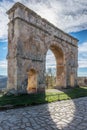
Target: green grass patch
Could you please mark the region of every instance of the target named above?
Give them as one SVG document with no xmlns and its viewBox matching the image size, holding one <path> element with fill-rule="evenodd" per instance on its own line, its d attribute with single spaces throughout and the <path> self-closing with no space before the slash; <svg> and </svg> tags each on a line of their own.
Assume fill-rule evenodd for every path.
<svg viewBox="0 0 87 130">
<path fill-rule="evenodd" d="M 13 105 L 14 107 L 17 106 L 22 106 L 35 105 L 39 104 L 52 102 L 56 101 L 65 100 L 72 99 L 76 98 L 83 97 L 87 96 L 87 88 L 86 87 L 82 87 L 78 88 L 74 88 L 68 91 L 68 88 L 66 92 L 48 92 L 44 94 L 45 93 L 33 94 L 27 95 L 29 94 L 14 95 L 6 96 L 8 95 L 0 95 L 0 107 L 7 105 Z"/>
</svg>

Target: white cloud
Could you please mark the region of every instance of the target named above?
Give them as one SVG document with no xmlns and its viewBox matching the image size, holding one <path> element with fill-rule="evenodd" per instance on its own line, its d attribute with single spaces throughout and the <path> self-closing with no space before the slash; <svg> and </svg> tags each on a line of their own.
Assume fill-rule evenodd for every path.
<svg viewBox="0 0 87 130">
<path fill-rule="evenodd" d="M 8 18 L 6 12 L 10 7 L 11 9 L 12 3 L 12 2 L 4 0 L 2 1 L 0 1 L 0 39 L 8 38 L 7 37 L 7 29 L 8 27 L 7 28 Z"/>
<path fill-rule="evenodd" d="M 67 32 L 73 32 L 80 31 L 86 29 L 87 29 L 87 0 L 45 0 L 11 0 L 13 1 L 7 0 L 2 0 L 4 1 L 0 1 L 0 41 L 4 42 L 6 40 L 7 36 L 7 24 L 9 20 L 8 19 L 8 15 L 7 17 L 6 11 L 11 8 L 14 3 L 19 1 L 20 2 L 24 4 L 28 7 L 35 11 L 44 18 L 45 18 L 52 23 L 63 30 Z M 79 45 L 79 66 L 80 68 L 87 67 L 87 42 L 86 42 Z M 48 66 L 49 68 L 51 63 L 52 67 L 55 67 L 55 58 L 54 58 L 49 54 L 47 66 Z M 7 64 L 6 61 L 0 61 L 0 68 L 3 67 L 7 68 Z"/>
<path fill-rule="evenodd" d="M 7 60 L 3 60 L 1 61 L 0 62 L 0 68 L 7 68 Z"/>
<path fill-rule="evenodd" d="M 0 42 L 3 43 L 7 43 L 8 41 L 8 39 L 6 38 L 2 38 L 1 40 L 0 38 Z"/>
<path fill-rule="evenodd" d="M 79 68 L 87 68 L 87 59 L 85 60 L 79 60 L 78 64 L 79 62 Z"/>
<path fill-rule="evenodd" d="M 4 47 L 1 49 L 6 50 L 7 50 L 7 47 Z"/>
<path fill-rule="evenodd" d="M 87 67 L 87 42 L 85 42 L 79 45 L 79 47 L 78 51 L 79 51 L 78 57 L 79 61 L 78 62 L 79 64 L 79 68 L 82 68 Z"/>
<path fill-rule="evenodd" d="M 6 60 L 2 60 L 1 62 L 0 60 L 0 76 L 3 75 L 3 76 L 7 76 L 7 61 Z"/>
<path fill-rule="evenodd" d="M 79 51 L 80 53 L 85 52 L 87 53 L 87 42 L 85 42 L 79 45 Z"/>
<path fill-rule="evenodd" d="M 77 0 L 45 0 L 47 1 L 43 0 L 17 0 L 9 1 L 11 0 L 6 1 L 8 0 L 4 0 L 0 2 L 0 38 L 6 38 L 7 36 L 7 28 L 8 18 L 6 14 L 6 12 L 14 3 L 19 1 L 20 2 L 24 4 L 30 8 L 35 11 L 44 18 L 45 18 L 52 23 L 58 27 L 64 30 L 65 31 L 69 32 L 78 31 L 82 30 L 87 29 L 87 0 L 79 0 L 81 1 Z"/>
<path fill-rule="evenodd" d="M 56 62 L 55 57 L 51 50 L 48 50 L 46 57 L 46 69 L 51 68 L 56 68 Z"/>
</svg>

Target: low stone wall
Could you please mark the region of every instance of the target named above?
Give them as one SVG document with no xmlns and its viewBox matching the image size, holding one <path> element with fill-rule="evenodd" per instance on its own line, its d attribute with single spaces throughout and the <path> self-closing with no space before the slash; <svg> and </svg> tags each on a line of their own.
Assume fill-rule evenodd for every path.
<svg viewBox="0 0 87 130">
<path fill-rule="evenodd" d="M 87 77 L 78 77 L 78 85 L 81 86 L 87 86 Z"/>
</svg>

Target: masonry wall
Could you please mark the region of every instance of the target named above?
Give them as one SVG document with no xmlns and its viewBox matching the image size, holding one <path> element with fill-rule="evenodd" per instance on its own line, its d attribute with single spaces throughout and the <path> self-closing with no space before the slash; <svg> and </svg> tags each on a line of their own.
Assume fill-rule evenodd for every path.
<svg viewBox="0 0 87 130">
<path fill-rule="evenodd" d="M 17 90 L 22 92 L 26 91 L 26 89 L 28 78 L 28 73 L 31 68 L 37 71 L 38 75 L 38 91 L 44 90 L 45 88 L 45 67 L 46 57 L 47 51 L 53 47 L 54 47 L 52 51 L 56 57 L 57 62 L 58 61 L 57 67 L 62 66 L 63 68 L 63 78 L 62 76 L 62 72 L 58 78 L 62 77 L 61 80 L 65 83 L 59 87 L 76 86 L 77 84 L 77 78 L 78 56 L 77 40 L 74 38 L 65 33 L 44 19 L 43 19 L 38 15 L 23 5 L 19 3 L 16 3 L 8 12 L 10 21 L 9 24 L 9 31 L 8 38 L 9 36 L 8 59 L 8 66 L 9 64 L 8 71 L 8 78 L 9 76 L 8 84 L 8 88 L 17 88 Z M 61 51 L 63 53 L 58 53 L 57 57 L 57 52 Z M 71 85 L 71 78 L 72 80 L 73 85 Z M 10 68 L 11 66 L 12 70 L 10 72 Z M 12 80 L 16 81 L 15 84 Z M 62 61 L 63 62 L 58 62 L 60 61 Z M 11 60 L 12 58 L 13 62 Z M 12 73 L 15 72 L 14 74 Z"/>
</svg>

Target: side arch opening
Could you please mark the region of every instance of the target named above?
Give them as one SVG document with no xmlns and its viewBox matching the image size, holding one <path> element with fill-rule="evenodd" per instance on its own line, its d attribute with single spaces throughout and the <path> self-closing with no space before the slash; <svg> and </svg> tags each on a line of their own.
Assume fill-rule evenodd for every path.
<svg viewBox="0 0 87 130">
<path fill-rule="evenodd" d="M 36 93 L 37 91 L 37 74 L 36 70 L 32 69 L 30 69 L 28 73 L 28 79 L 27 92 L 30 93 Z"/>
<path fill-rule="evenodd" d="M 54 88 L 56 85 L 56 60 L 54 55 L 52 51 L 50 49 L 47 51 L 46 60 L 46 88 Z"/>
<path fill-rule="evenodd" d="M 73 87 L 74 87 L 75 83 L 74 82 L 74 73 L 71 73 L 70 78 L 70 86 Z"/>
</svg>

